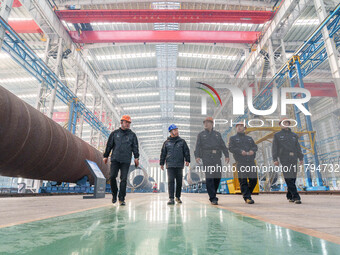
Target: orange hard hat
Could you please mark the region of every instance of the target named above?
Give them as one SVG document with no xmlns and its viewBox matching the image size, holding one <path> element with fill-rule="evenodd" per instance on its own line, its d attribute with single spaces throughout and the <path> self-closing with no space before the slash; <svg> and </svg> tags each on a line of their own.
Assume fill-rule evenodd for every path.
<svg viewBox="0 0 340 255">
<path fill-rule="evenodd" d="M 287 118 L 282 118 L 279 122 L 279 124 L 280 126 L 283 121 L 288 121 L 291 125 L 291 121 Z"/>
<path fill-rule="evenodd" d="M 235 125 L 236 128 L 238 125 L 241 125 L 245 127 L 246 128 L 247 128 L 244 122 L 237 122 Z"/>
<path fill-rule="evenodd" d="M 122 122 L 124 120 L 131 123 L 131 117 L 128 115 L 123 115 L 121 119 Z"/>
<path fill-rule="evenodd" d="M 206 119 L 202 122 L 205 123 L 207 121 L 209 121 L 213 123 L 214 121 L 212 117 L 206 117 Z"/>
</svg>

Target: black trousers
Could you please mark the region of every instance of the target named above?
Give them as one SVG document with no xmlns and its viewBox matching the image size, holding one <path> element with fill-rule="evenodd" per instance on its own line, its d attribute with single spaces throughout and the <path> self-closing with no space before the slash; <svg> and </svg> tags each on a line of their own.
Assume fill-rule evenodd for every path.
<svg viewBox="0 0 340 255">
<path fill-rule="evenodd" d="M 255 163 L 244 164 L 238 163 L 237 165 L 238 177 L 240 185 L 241 192 L 243 196 L 244 200 L 249 199 L 251 199 L 251 195 L 256 185 L 258 180 L 257 177 L 257 172 L 255 171 L 251 171 L 251 167 L 256 165 L 255 164 Z M 240 168 L 243 167 L 250 167 L 247 169 L 245 168 Z M 246 171 L 249 169 L 250 173 Z"/>
<path fill-rule="evenodd" d="M 283 174 L 285 181 L 287 185 L 287 192 L 286 196 L 288 200 L 292 200 L 291 199 L 295 200 L 299 200 L 301 199 L 298 193 L 297 188 L 295 182 L 296 182 L 297 172 L 296 162 L 281 162 L 281 164 L 283 168 Z"/>
<path fill-rule="evenodd" d="M 181 196 L 182 183 L 183 173 L 183 168 L 167 168 L 168 182 L 168 187 L 169 197 L 170 199 L 174 199 L 175 187 L 175 179 L 176 181 L 176 198 L 180 198 Z"/>
<path fill-rule="evenodd" d="M 209 200 L 212 202 L 213 201 L 218 201 L 218 198 L 216 196 L 218 188 L 220 183 L 221 177 L 220 178 L 216 178 L 216 175 L 214 178 L 210 178 L 210 176 L 206 174 L 206 183 L 207 191 L 209 196 Z"/>
<path fill-rule="evenodd" d="M 219 167 L 223 168 L 222 167 L 221 159 L 219 158 L 203 157 L 203 166 L 206 170 L 205 174 L 206 180 L 206 186 L 210 202 L 211 201 L 218 201 L 218 198 L 216 196 L 217 192 L 220 182 L 222 174 L 222 172 L 217 168 Z M 211 171 L 209 171 L 209 167 L 213 167 Z"/>
<path fill-rule="evenodd" d="M 110 181 L 111 189 L 112 194 L 114 198 L 117 198 L 118 189 L 117 185 L 117 181 L 116 179 L 118 175 L 118 172 L 121 171 L 120 176 L 120 181 L 119 196 L 118 194 L 119 201 L 124 201 L 125 199 L 126 194 L 127 178 L 129 170 L 130 164 L 131 163 L 124 163 L 116 161 L 111 161 Z"/>
<path fill-rule="evenodd" d="M 249 199 L 251 199 L 251 195 L 257 183 L 257 178 L 249 178 L 249 182 L 248 183 L 248 178 L 239 178 L 239 181 L 242 195 L 243 195 L 244 200 Z"/>
</svg>

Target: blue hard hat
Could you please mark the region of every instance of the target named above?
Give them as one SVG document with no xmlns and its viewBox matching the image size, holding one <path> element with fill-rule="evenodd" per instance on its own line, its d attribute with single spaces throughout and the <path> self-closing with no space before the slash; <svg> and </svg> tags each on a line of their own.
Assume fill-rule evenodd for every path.
<svg viewBox="0 0 340 255">
<path fill-rule="evenodd" d="M 168 129 L 169 133 L 171 130 L 178 129 L 178 128 L 175 124 L 171 124 Z"/>
</svg>

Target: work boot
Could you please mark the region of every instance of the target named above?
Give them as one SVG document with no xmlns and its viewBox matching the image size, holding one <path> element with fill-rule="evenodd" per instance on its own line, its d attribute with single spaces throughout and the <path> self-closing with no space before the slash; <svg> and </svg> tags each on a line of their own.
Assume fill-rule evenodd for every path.
<svg viewBox="0 0 340 255">
<path fill-rule="evenodd" d="M 118 201 L 117 200 L 114 196 L 112 199 L 112 203 L 114 204 Z"/>
<path fill-rule="evenodd" d="M 302 203 L 301 200 L 295 200 L 294 203 L 297 204 L 301 204 Z"/>
<path fill-rule="evenodd" d="M 177 203 L 182 203 L 181 199 L 176 197 L 175 200 Z"/>
<path fill-rule="evenodd" d="M 169 205 L 174 205 L 175 203 L 174 199 L 170 198 L 168 202 L 166 203 Z"/>
<path fill-rule="evenodd" d="M 214 205 L 218 205 L 218 200 L 215 200 L 211 201 L 211 204 Z"/>
<path fill-rule="evenodd" d="M 125 206 L 126 205 L 125 201 L 119 201 L 121 206 Z"/>
<path fill-rule="evenodd" d="M 255 203 L 254 200 L 253 200 L 250 198 L 246 199 L 245 198 L 245 203 L 250 204 L 254 204 Z"/>
</svg>

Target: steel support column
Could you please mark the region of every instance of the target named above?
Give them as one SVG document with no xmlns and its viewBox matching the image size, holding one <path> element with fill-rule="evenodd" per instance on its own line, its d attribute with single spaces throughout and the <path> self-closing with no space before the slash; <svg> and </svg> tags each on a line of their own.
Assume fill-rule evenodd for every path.
<svg viewBox="0 0 340 255">
<path fill-rule="evenodd" d="M 334 41 L 330 36 L 329 30 L 325 26 L 322 30 L 322 34 L 326 49 L 329 63 L 332 74 L 332 76 L 335 80 L 336 88 L 338 97 L 340 97 L 340 82 L 339 80 L 340 76 L 340 72 L 339 61 L 338 52 Z M 326 11 L 325 6 L 323 0 L 314 0 L 314 3 L 317 14 L 320 22 L 322 22 L 327 18 L 328 14 Z"/>
<path fill-rule="evenodd" d="M 275 75 L 277 71 L 275 63 L 275 59 L 274 52 L 271 39 L 269 39 L 268 42 L 268 51 L 270 64 L 271 74 L 273 76 Z"/>
<path fill-rule="evenodd" d="M 103 98 L 101 98 L 100 101 L 100 108 L 99 117 L 100 121 L 102 121 L 103 109 Z M 101 134 L 102 133 L 98 132 L 97 139 L 97 149 L 99 149 L 101 140 Z"/>
<path fill-rule="evenodd" d="M 82 94 L 82 102 L 86 105 L 87 98 L 86 93 L 87 95 L 88 81 L 88 77 L 89 76 L 85 75 L 85 82 Z M 82 138 L 83 130 L 84 121 L 84 117 L 82 115 L 80 119 L 78 134 L 78 137 Z"/>
<path fill-rule="evenodd" d="M 63 40 L 61 37 L 58 42 L 58 44 L 57 61 L 54 72 L 57 76 L 58 78 L 59 76 L 60 70 L 60 66 L 62 61 L 63 45 Z M 56 97 L 58 86 L 57 82 L 56 84 L 55 82 L 54 87 L 52 90 L 52 93 L 50 99 L 48 115 L 48 117 L 52 118 L 53 116 L 54 108 Z"/>
<path fill-rule="evenodd" d="M 44 79 L 43 81 L 39 83 L 39 84 L 36 103 L 35 108 L 39 111 L 41 111 L 41 107 L 43 106 L 44 102 L 45 99 L 46 101 L 46 95 L 44 95 L 44 90 L 45 92 L 48 88 L 48 85 L 46 85 L 46 81 Z M 51 48 L 51 41 L 48 37 L 47 39 L 46 46 L 44 56 L 44 61 L 46 65 L 48 65 L 49 59 L 48 55 Z"/>
<path fill-rule="evenodd" d="M 0 17 L 6 21 L 7 22 L 11 12 L 13 4 L 13 0 L 0 0 Z M 0 26 L 0 51 L 1 51 L 2 46 L 4 38 L 5 30 L 5 28 Z"/>
</svg>

